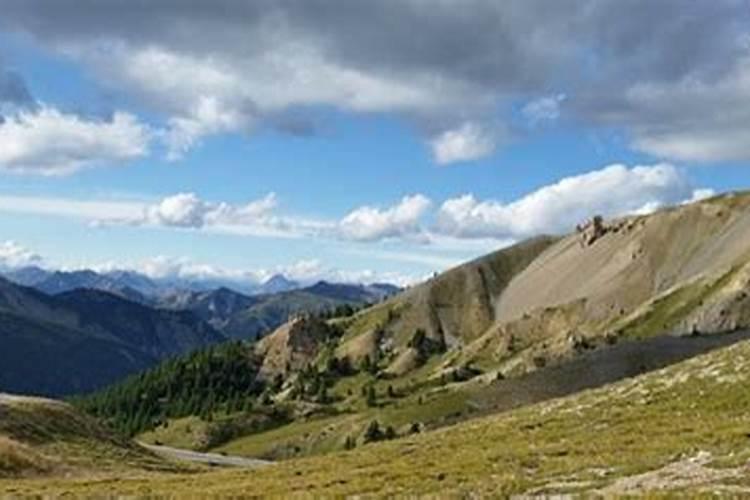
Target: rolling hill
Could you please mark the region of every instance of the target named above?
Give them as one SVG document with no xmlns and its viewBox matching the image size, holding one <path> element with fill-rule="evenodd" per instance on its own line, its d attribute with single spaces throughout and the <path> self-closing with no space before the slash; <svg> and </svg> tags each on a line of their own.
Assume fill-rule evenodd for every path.
<svg viewBox="0 0 750 500">
<path fill-rule="evenodd" d="M 94 419 L 62 402 L 38 398 L 23 397 L 0 393 L 0 480 L 11 478 L 16 481 L 21 478 L 53 476 L 75 477 L 90 474 L 93 470 L 100 474 L 109 472 L 118 474 L 149 471 L 180 471 L 180 467 L 162 460 L 145 449 L 113 433 Z"/>
</svg>

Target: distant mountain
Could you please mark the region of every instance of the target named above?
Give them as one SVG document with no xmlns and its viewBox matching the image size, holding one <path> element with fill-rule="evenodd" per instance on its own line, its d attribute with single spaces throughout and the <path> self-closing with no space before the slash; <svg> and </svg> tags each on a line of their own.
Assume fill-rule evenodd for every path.
<svg viewBox="0 0 750 500">
<path fill-rule="evenodd" d="M 152 279 L 142 274 L 132 271 L 116 270 L 105 273 L 105 276 L 115 282 L 121 287 L 133 289 L 146 296 L 152 297 L 161 293 L 161 287 Z"/>
<path fill-rule="evenodd" d="M 0 392 L 4 391 L 48 395 L 64 395 L 94 390 L 155 364 L 162 359 L 223 341 L 225 337 L 189 311 L 169 311 L 154 309 L 105 292 L 88 289 L 76 290 L 53 296 L 0 279 Z"/>
<path fill-rule="evenodd" d="M 382 285 L 374 288 L 360 285 L 336 284 L 321 281 L 309 287 L 290 291 L 254 297 L 256 302 L 244 309 L 237 312 L 230 317 L 221 331 L 226 335 L 233 338 L 248 339 L 254 339 L 272 331 L 292 317 L 300 313 L 318 313 L 326 311 L 331 311 L 342 305 L 360 306 L 378 302 L 384 298 L 386 291 L 390 292 L 391 288 L 383 289 Z"/>
<path fill-rule="evenodd" d="M 258 303 L 261 299 L 245 295 L 228 288 L 220 288 L 215 290 L 205 292 L 179 291 L 164 297 L 158 303 L 159 307 L 175 310 L 188 310 L 218 329 L 223 329 L 232 316 Z"/>
<path fill-rule="evenodd" d="M 284 292 L 293 290 L 301 287 L 300 283 L 290 280 L 281 274 L 275 274 L 267 280 L 256 289 L 256 294 L 271 294 Z"/>
<path fill-rule="evenodd" d="M 70 271 L 47 271 L 37 268 L 25 268 L 15 272 L 7 273 L 6 277 L 12 281 L 25 286 L 30 286 L 49 295 L 54 295 L 78 289 L 94 289 L 108 292 L 136 302 L 149 303 L 148 292 L 156 286 L 152 284 L 150 287 L 145 283 L 148 278 L 140 277 L 134 273 L 124 273 L 102 274 L 90 270 Z"/>
<path fill-rule="evenodd" d="M 247 287 L 251 292 L 243 293 L 226 286 L 217 286 L 224 281 L 190 281 L 178 279 L 154 280 L 134 271 L 115 271 L 100 273 L 91 270 L 69 271 L 47 271 L 39 268 L 30 267 L 6 273 L 8 279 L 26 286 L 30 286 L 49 295 L 60 295 L 83 290 L 98 290 L 146 306 L 166 309 L 174 311 L 185 310 L 191 312 L 217 330 L 234 338 L 253 339 L 273 330 L 293 316 L 304 312 L 317 313 L 332 310 L 343 305 L 359 306 L 382 301 L 400 291 L 398 287 L 387 284 L 376 284 L 366 285 L 333 283 L 322 281 L 307 287 L 280 274 L 276 274 L 259 286 Z"/>
<path fill-rule="evenodd" d="M 5 273 L 6 278 L 15 283 L 25 286 L 33 286 L 47 279 L 51 274 L 51 272 L 36 266 L 29 266 L 16 269 L 10 270 Z"/>
<path fill-rule="evenodd" d="M 216 330 L 189 311 L 172 311 L 151 308 L 138 303 L 126 300 L 106 292 L 90 289 L 80 289 L 61 294 L 55 297 L 57 302 L 76 312 L 79 316 L 79 326 L 93 332 L 111 335 L 151 356 L 162 358 L 192 350 L 198 345 L 212 344 L 226 340 Z"/>
<path fill-rule="evenodd" d="M 189 308 L 189 303 L 218 290 L 229 291 L 245 296 L 264 296 L 287 292 L 304 288 L 300 282 L 288 278 L 281 274 L 275 274 L 261 284 L 233 280 L 169 278 L 153 279 L 135 271 L 119 270 L 100 272 L 86 269 L 73 271 L 47 270 L 34 266 L 5 271 L 2 276 L 15 283 L 24 286 L 33 287 L 47 294 L 54 295 L 78 289 L 93 289 L 106 291 L 130 300 L 153 305 L 164 303 L 171 308 L 178 308 L 177 304 L 182 300 Z M 353 301 L 370 301 L 375 297 L 381 299 L 398 292 L 401 288 L 388 284 L 355 285 L 321 282 L 307 288 L 319 287 L 321 294 L 342 299 L 341 293 L 354 293 Z M 327 286 L 340 287 L 338 291 L 325 291 Z M 365 290 L 361 291 L 354 290 L 358 287 Z"/>
</svg>

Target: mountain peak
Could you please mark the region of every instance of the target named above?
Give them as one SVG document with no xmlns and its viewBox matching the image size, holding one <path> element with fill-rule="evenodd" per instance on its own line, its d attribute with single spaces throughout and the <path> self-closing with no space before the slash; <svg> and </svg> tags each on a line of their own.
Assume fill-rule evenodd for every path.
<svg viewBox="0 0 750 500">
<path fill-rule="evenodd" d="M 269 278 L 259 287 L 259 291 L 266 294 L 283 292 L 292 290 L 300 287 L 300 283 L 289 279 L 282 274 L 278 273 Z"/>
</svg>

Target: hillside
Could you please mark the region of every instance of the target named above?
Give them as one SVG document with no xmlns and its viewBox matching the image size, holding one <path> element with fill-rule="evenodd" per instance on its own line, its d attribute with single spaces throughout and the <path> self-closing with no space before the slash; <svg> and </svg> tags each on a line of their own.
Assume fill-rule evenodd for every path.
<svg viewBox="0 0 750 500">
<path fill-rule="evenodd" d="M 530 372 L 545 364 L 563 362 L 580 351 L 617 342 L 627 338 L 643 338 L 664 333 L 687 334 L 729 331 L 750 325 L 748 297 L 744 290 L 750 278 L 750 194 L 729 194 L 700 202 L 663 210 L 648 216 L 635 216 L 604 222 L 601 227 L 555 239 L 547 238 L 532 240 L 496 253 L 446 273 L 357 316 L 349 326 L 339 354 L 357 357 L 367 355 L 383 359 L 382 368 L 399 375 L 417 368 L 409 342 L 417 330 L 424 330 L 429 338 L 448 348 L 437 373 L 472 364 L 480 369 L 509 376 Z"/>
<path fill-rule="evenodd" d="M 70 406 L 61 402 L 37 398 L 20 397 L 0 393 L 0 479 L 40 476 L 59 476 L 74 477 L 95 472 L 99 474 L 106 472 L 129 473 L 134 472 L 180 470 L 177 466 L 168 464 L 144 449 L 124 440 L 106 429 L 94 419 L 78 412 Z"/>
<path fill-rule="evenodd" d="M 105 386 L 130 374 L 154 365 L 166 357 L 187 352 L 222 341 L 224 337 L 190 313 L 155 310 L 104 292 L 89 290 L 77 290 L 57 296 L 49 296 L 33 289 L 21 287 L 0 279 L 0 390 L 41 395 L 63 395 L 90 391 Z"/>
<path fill-rule="evenodd" d="M 92 495 L 100 493 L 170 495 L 197 491 L 225 495 L 254 491 L 270 496 L 307 495 L 324 496 L 429 494 L 441 496 L 475 494 L 491 496 L 587 493 L 601 495 L 652 494 L 680 496 L 686 493 L 745 495 L 750 493 L 746 469 L 750 456 L 747 385 L 750 381 L 750 342 L 746 341 L 636 378 L 495 416 L 478 419 L 438 431 L 408 436 L 395 441 L 368 445 L 350 451 L 282 463 L 259 471 L 228 470 L 188 476 L 170 474 L 91 481 L 53 480 L 0 481 L 0 492 Z"/>
<path fill-rule="evenodd" d="M 154 368 L 128 378 L 91 396 L 76 399 L 76 405 L 106 422 L 109 426 L 125 435 L 132 435 L 167 419 L 198 415 L 210 420 L 215 412 L 239 411 L 245 409 L 247 401 L 259 395 L 263 387 L 256 379 L 260 366 L 260 360 L 241 343 L 227 342 L 216 346 L 167 361 Z"/>
</svg>

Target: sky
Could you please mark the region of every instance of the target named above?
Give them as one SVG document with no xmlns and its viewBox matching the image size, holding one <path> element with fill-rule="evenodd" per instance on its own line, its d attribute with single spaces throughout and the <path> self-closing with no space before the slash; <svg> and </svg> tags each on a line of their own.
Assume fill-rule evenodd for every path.
<svg viewBox="0 0 750 500">
<path fill-rule="evenodd" d="M 512 0 L 505 2 L 478 0 L 256 0 L 159 0 L 0 0 L 0 267 L 134 269 L 155 277 L 222 278 L 257 282 L 279 272 L 293 279 L 409 283 L 536 234 L 564 234 L 588 217 L 643 213 L 748 186 L 750 175 L 750 0 Z"/>
</svg>

